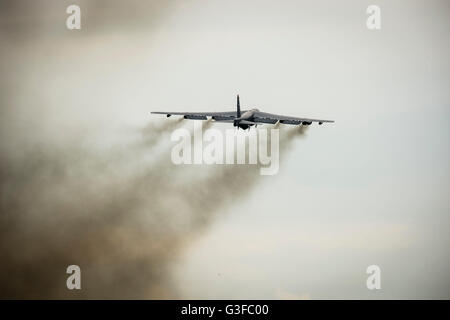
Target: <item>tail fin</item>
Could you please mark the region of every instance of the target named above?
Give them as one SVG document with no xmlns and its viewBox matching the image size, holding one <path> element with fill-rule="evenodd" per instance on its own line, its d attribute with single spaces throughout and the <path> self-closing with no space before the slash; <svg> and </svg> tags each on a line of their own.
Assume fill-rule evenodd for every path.
<svg viewBox="0 0 450 320">
<path fill-rule="evenodd" d="M 237 116 L 238 118 L 241 117 L 240 103 L 239 96 L 238 94 L 237 97 Z"/>
</svg>

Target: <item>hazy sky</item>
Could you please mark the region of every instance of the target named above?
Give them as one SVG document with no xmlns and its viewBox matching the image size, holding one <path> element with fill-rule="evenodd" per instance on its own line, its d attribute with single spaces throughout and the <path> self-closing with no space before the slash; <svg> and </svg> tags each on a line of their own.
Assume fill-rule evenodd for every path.
<svg viewBox="0 0 450 320">
<path fill-rule="evenodd" d="M 224 298 L 229 296 L 251 298 L 297 297 L 328 298 L 449 298 L 450 280 L 446 274 L 449 266 L 449 200 L 449 128 L 445 121 L 449 116 L 449 42 L 446 33 L 450 25 L 448 3 L 416 1 L 378 2 L 382 11 L 382 30 L 370 31 L 365 28 L 365 9 L 370 2 L 353 1 L 339 2 L 324 1 L 314 2 L 289 1 L 280 5 L 269 2 L 225 6 L 214 1 L 209 6 L 200 4 L 192 15 L 195 24 L 176 52 L 186 52 L 187 60 L 181 69 L 198 75 L 192 81 L 205 90 L 205 98 L 229 88 L 241 91 L 242 102 L 279 113 L 334 118 L 335 125 L 311 128 L 306 139 L 297 142 L 281 165 L 279 175 L 267 178 L 245 203 L 238 203 L 188 252 L 179 272 L 185 296 Z M 365 288 L 365 267 L 375 263 L 382 268 L 382 291 L 372 292 Z M 190 25 L 187 15 L 179 14 L 173 20 L 173 24 Z M 204 84 L 205 79 L 212 79 L 213 86 Z M 181 84 L 186 75 L 179 73 Z M 201 56 L 201 66 L 194 62 Z"/>
<path fill-rule="evenodd" d="M 450 298 L 449 178 L 450 54 L 450 6 L 448 1 L 206 1 L 189 0 L 158 2 L 127 1 L 126 7 L 116 0 L 108 10 L 98 1 L 48 1 L 38 6 L 29 1 L 3 5 L 0 21 L 2 106 L 1 150 L 5 158 L 14 159 L 35 145 L 67 145 L 83 136 L 83 144 L 91 145 L 101 151 L 121 143 L 125 128 L 142 126 L 149 122 L 166 121 L 163 117 L 149 116 L 151 110 L 194 111 L 234 110 L 236 93 L 240 93 L 242 105 L 273 113 L 336 120 L 334 124 L 310 127 L 306 137 L 293 142 L 288 152 L 282 154 L 279 175 L 258 177 L 257 183 L 248 185 L 244 176 L 238 188 L 249 189 L 245 196 L 220 208 L 220 214 L 205 228 L 195 231 L 168 267 L 173 288 L 181 298 L 326 298 Z M 80 4 L 82 12 L 82 31 L 65 30 L 65 7 L 72 3 Z M 382 269 L 382 290 L 369 291 L 366 287 L 366 267 L 373 263 Z M 381 7 L 381 30 L 373 31 L 366 29 L 366 9 L 371 3 Z M 217 191 L 212 188 L 203 197 L 209 197 Z M 170 143 L 168 133 L 161 138 Z"/>
</svg>

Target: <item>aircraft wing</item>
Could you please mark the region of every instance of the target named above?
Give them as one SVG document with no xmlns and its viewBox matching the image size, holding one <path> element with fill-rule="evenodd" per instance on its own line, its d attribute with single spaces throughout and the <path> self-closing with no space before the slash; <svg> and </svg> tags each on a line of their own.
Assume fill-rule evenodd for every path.
<svg viewBox="0 0 450 320">
<path fill-rule="evenodd" d="M 310 124 L 313 122 L 317 122 L 321 124 L 325 122 L 335 122 L 332 120 L 326 120 L 316 119 L 302 118 L 286 116 L 267 113 L 256 111 L 253 116 L 253 121 L 259 123 L 271 123 L 273 124 L 279 121 L 281 122 L 279 123 L 298 125 L 303 123 L 304 124 Z"/>
<path fill-rule="evenodd" d="M 180 115 L 184 116 L 185 119 L 200 120 L 207 120 L 207 117 L 211 117 L 213 120 L 220 121 L 232 120 L 236 118 L 236 111 L 216 112 L 161 112 L 157 111 L 159 112 L 150 112 L 153 114 L 164 114 L 168 116 L 166 117 L 169 117 L 173 115 Z"/>
</svg>

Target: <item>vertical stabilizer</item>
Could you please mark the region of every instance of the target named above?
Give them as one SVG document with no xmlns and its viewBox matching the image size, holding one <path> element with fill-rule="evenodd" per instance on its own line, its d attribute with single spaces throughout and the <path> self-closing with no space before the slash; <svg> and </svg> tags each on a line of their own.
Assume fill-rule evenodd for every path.
<svg viewBox="0 0 450 320">
<path fill-rule="evenodd" d="M 239 96 L 238 94 L 237 97 L 237 116 L 238 118 L 241 117 L 240 103 Z"/>
</svg>

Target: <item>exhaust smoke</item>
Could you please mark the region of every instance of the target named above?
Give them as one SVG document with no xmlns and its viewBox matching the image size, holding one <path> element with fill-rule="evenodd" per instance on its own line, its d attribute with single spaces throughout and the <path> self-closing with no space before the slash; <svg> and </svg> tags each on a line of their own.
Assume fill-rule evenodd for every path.
<svg viewBox="0 0 450 320">
<path fill-rule="evenodd" d="M 126 146 L 116 146 L 110 153 L 96 150 L 87 150 L 81 140 L 67 147 L 42 147 L 37 151 L 26 152 L 20 159 L 2 158 L 0 164 L 0 191 L 2 196 L 0 203 L 0 253 L 4 258 L 0 268 L 0 297 L 8 298 L 177 298 L 177 293 L 171 284 L 170 268 L 180 251 L 213 221 L 214 217 L 227 205 L 245 197 L 259 180 L 259 167 L 254 165 L 219 166 L 207 166 L 206 173 L 197 175 L 197 171 L 206 168 L 193 166 L 174 166 L 170 161 L 168 149 L 150 163 L 139 160 L 140 155 L 153 152 L 144 144 L 135 143 L 140 139 L 136 134 L 136 140 Z M 67 265 L 78 264 L 82 271 L 82 290 L 76 292 L 67 290 L 65 286 Z M 167 130 L 160 127 L 155 129 L 148 126 L 142 130 L 148 136 L 158 136 Z M 180 122 L 175 121 L 167 126 L 172 127 Z"/>
</svg>

